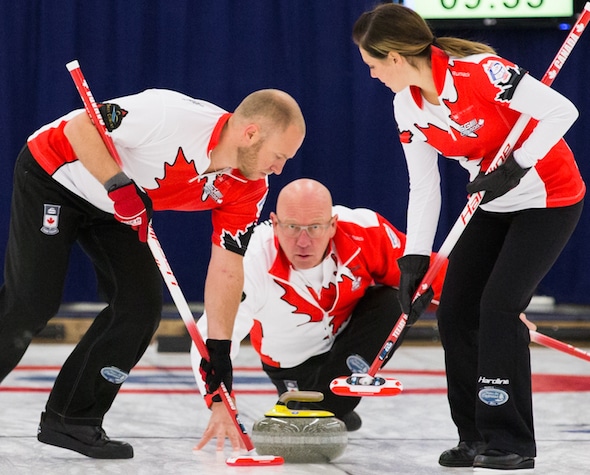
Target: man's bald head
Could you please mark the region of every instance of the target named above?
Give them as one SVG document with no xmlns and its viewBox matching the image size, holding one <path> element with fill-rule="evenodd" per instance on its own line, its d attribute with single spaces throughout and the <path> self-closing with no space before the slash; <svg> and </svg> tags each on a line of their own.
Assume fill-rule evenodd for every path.
<svg viewBox="0 0 590 475">
<path fill-rule="evenodd" d="M 324 219 L 329 219 L 332 215 L 332 199 L 330 191 L 321 183 L 316 180 L 305 178 L 292 181 L 283 188 L 278 195 L 276 208 L 278 216 L 297 210 L 302 210 L 306 216 L 319 214 Z"/>
<path fill-rule="evenodd" d="M 277 201 L 276 213 L 271 213 L 274 231 L 282 249 L 295 269 L 308 269 L 319 265 L 325 257 L 331 238 L 335 235 L 337 228 L 337 216 L 332 216 L 332 199 L 329 190 L 322 184 L 315 180 L 305 178 L 293 181 L 284 187 L 279 194 Z"/>
</svg>

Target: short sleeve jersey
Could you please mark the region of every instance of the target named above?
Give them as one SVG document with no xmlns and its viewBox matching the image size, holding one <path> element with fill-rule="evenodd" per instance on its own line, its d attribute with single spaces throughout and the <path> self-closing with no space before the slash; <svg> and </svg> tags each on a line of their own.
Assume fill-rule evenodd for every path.
<svg viewBox="0 0 590 475">
<path fill-rule="evenodd" d="M 217 145 L 221 131 L 231 114 L 215 105 L 169 90 L 152 89 L 133 95 L 118 98 L 108 102 L 116 105 L 118 115 L 116 127 L 110 133 L 121 159 L 123 171 L 150 196 L 155 210 L 199 211 L 211 209 L 213 228 L 212 242 L 240 254 L 244 253 L 253 228 L 259 217 L 268 191 L 268 179 L 248 180 L 236 169 L 227 169 L 214 173 L 204 174 L 210 164 L 209 154 Z M 114 213 L 113 204 L 101 183 L 91 175 L 77 158 L 63 132 L 66 123 L 84 110 L 76 110 L 41 128 L 29 137 L 28 144 L 32 154 L 46 172 L 69 190 L 106 212 Z"/>
</svg>

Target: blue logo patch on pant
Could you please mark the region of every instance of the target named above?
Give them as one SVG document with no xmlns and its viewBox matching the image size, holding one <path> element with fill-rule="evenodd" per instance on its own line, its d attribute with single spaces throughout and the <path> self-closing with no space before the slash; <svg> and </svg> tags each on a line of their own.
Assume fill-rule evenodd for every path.
<svg viewBox="0 0 590 475">
<path fill-rule="evenodd" d="M 109 366 L 111 367 L 106 367 L 102 368 L 100 372 L 104 379 L 114 384 L 120 384 L 124 382 L 128 377 L 128 373 L 125 372 L 113 366 Z"/>
<path fill-rule="evenodd" d="M 508 393 L 505 390 L 493 387 L 484 387 L 479 391 L 478 396 L 481 401 L 485 404 L 492 406 L 499 406 L 504 404 L 508 401 L 509 397 Z"/>
</svg>

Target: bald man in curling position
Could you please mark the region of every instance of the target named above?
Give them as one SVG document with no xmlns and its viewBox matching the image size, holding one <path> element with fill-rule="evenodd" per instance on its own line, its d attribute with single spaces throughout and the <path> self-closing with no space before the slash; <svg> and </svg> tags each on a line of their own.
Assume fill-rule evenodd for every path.
<svg viewBox="0 0 590 475">
<path fill-rule="evenodd" d="M 245 284 L 232 338 L 232 359 L 239 351 L 239 342 L 249 334 L 252 345 L 259 355 L 263 368 L 280 394 L 292 390 L 321 391 L 325 397 L 318 407 L 332 412 L 345 423 L 349 432 L 361 427 L 361 419 L 354 410 L 361 398 L 336 396 L 328 389 L 331 379 L 351 374 L 346 362 L 348 355 L 357 354 L 372 362 L 402 311 L 398 298 L 400 271 L 396 261 L 403 256 L 405 236 L 379 214 L 368 209 L 352 209 L 342 206 L 333 206 L 330 191 L 322 184 L 312 179 L 298 179 L 285 186 L 278 196 L 276 213 L 270 213 L 270 219 L 256 226 L 244 259 Z M 222 404 L 214 404 L 209 424 L 196 448 L 203 448 L 213 437 L 217 438 L 218 449 L 223 447 L 225 437 L 229 437 L 234 449 L 238 449 L 241 442 Z M 428 292 L 412 306 L 408 323 L 410 327 L 428 305 L 434 294 Z M 198 385 L 203 389 L 203 380 L 199 370 L 200 357 L 193 347 L 193 366 Z M 433 285 L 436 303 L 442 285 L 443 271 Z M 207 334 L 207 312 L 197 323 L 203 335 Z"/>
</svg>

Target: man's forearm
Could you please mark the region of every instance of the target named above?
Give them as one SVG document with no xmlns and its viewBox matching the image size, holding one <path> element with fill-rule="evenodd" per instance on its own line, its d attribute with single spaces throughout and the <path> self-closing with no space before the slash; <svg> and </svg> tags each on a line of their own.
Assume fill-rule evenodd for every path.
<svg viewBox="0 0 590 475">
<path fill-rule="evenodd" d="M 212 249 L 212 253 L 205 285 L 204 300 L 208 321 L 208 338 L 215 339 L 231 339 L 234 323 L 241 297 L 244 282 L 242 256 L 220 248 L 214 245 Z"/>
</svg>

